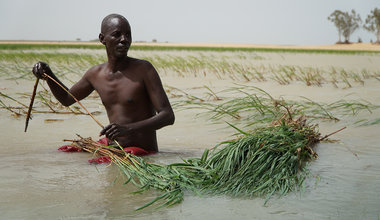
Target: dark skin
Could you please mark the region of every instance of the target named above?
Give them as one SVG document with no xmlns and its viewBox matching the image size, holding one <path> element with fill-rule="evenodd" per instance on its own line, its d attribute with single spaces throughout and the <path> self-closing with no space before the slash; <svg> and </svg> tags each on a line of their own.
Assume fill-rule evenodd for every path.
<svg viewBox="0 0 380 220">
<path fill-rule="evenodd" d="M 127 53 L 132 42 L 130 25 L 125 18 L 117 16 L 102 23 L 102 31 L 99 35 L 100 42 L 105 45 L 107 53 L 108 62 L 90 68 L 78 82 L 69 89 L 70 93 L 80 100 L 86 97 L 95 90 L 98 92 L 107 112 L 110 124 L 100 131 L 100 135 L 104 135 L 110 140 L 117 140 L 123 147 L 134 146 L 142 148 L 149 151 L 158 151 L 156 134 L 156 130 L 168 125 L 173 124 L 175 119 L 173 111 L 162 85 L 159 75 L 153 66 L 147 61 L 128 57 Z M 59 81 L 46 63 L 38 62 L 33 68 L 33 73 L 38 77 L 46 80 L 54 96 L 65 106 L 69 106 L 76 101 L 60 87 L 50 79 L 43 76 L 44 73 Z"/>
</svg>

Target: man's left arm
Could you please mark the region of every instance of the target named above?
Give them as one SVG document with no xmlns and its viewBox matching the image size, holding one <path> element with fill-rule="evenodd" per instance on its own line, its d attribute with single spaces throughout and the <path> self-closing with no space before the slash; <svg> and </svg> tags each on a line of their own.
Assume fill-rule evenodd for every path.
<svg viewBox="0 0 380 220">
<path fill-rule="evenodd" d="M 159 129 L 165 126 L 173 124 L 175 119 L 174 113 L 171 106 L 166 93 L 164 89 L 160 78 L 157 72 L 154 67 L 150 63 L 150 67 L 145 76 L 144 81 L 148 94 L 157 114 L 150 118 L 148 127 L 155 130 Z"/>
</svg>

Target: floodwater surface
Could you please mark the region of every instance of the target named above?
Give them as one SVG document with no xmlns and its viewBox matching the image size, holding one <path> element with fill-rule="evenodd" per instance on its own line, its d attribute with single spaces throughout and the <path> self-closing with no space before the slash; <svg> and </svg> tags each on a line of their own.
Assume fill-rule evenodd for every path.
<svg viewBox="0 0 380 220">
<path fill-rule="evenodd" d="M 226 196 L 198 196 L 187 192 L 182 203 L 173 207 L 155 210 L 153 206 L 138 212 L 133 211 L 161 193 L 153 189 L 141 194 L 132 194 L 138 189 L 131 184 L 126 185 L 116 166 L 99 165 L 95 166 L 87 163 L 93 156 L 88 153 L 64 153 L 57 151 L 58 147 L 65 144 L 64 139 L 76 139 L 76 134 L 96 139 L 100 128 L 89 116 L 66 114 L 34 114 L 29 124 L 28 132 L 24 133 L 25 117 L 15 117 L 7 110 L 1 108 L 0 153 L 0 219 L 7 219 L 248 219 L 380 219 L 380 149 L 379 140 L 380 124 L 361 126 L 353 124 L 360 118 L 375 119 L 380 117 L 379 109 L 372 112 L 362 112 L 355 116 L 345 117 L 339 122 L 320 121 L 320 132 L 325 135 L 346 126 L 347 128 L 331 137 L 339 141 L 331 143 L 321 143 L 314 147 L 320 158 L 309 163 L 310 175 L 302 192 L 293 192 L 281 198 L 275 196 L 264 206 L 265 198 L 233 198 Z M 144 157 L 147 161 L 164 164 L 180 161 L 187 158 L 201 156 L 204 149 L 212 147 L 222 141 L 230 139 L 235 131 L 221 122 L 217 123 L 209 120 L 205 115 L 197 116 L 198 110 L 175 109 L 176 123 L 158 131 L 160 154 Z M 336 88 L 331 85 L 309 86 L 295 82 L 288 85 L 280 85 L 275 81 L 255 82 L 238 82 L 245 85 L 253 85 L 265 90 L 275 97 L 295 98 L 301 95 L 318 102 L 332 102 L 343 98 L 364 99 L 375 105 L 380 103 L 380 82 L 375 78 L 366 80 L 363 84 L 355 84 L 350 88 Z M 254 61 L 273 65 L 301 65 L 328 68 L 336 64 L 336 68 L 343 68 L 354 71 L 365 68 L 378 73 L 380 69 L 380 57 L 376 55 L 362 55 L 259 53 L 262 58 Z M 236 82 L 226 79 L 187 77 L 177 77 L 173 74 L 162 74 L 162 80 L 165 87 L 175 87 L 190 94 L 200 95 L 207 91 L 203 86 L 219 91 L 234 86 Z M 33 80 L 8 80 L 3 76 L 0 83 L 1 92 L 11 95 L 31 91 L 33 87 Z M 106 126 L 108 122 L 104 109 L 91 101 L 83 102 L 93 111 L 101 111 L 96 117 Z M 172 103 L 178 99 L 169 95 Z M 28 105 L 28 97 L 23 99 Z"/>
</svg>

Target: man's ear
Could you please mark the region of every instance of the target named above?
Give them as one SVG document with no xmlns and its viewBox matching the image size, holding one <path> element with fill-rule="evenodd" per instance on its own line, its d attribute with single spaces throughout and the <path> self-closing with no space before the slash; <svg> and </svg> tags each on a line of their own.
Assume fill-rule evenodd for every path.
<svg viewBox="0 0 380 220">
<path fill-rule="evenodd" d="M 101 32 L 99 35 L 99 41 L 104 45 L 105 45 L 104 36 Z"/>
</svg>

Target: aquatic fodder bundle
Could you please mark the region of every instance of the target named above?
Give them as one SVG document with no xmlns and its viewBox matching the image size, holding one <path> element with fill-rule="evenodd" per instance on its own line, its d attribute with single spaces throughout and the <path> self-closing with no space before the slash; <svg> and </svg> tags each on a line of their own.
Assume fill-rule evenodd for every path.
<svg viewBox="0 0 380 220">
<path fill-rule="evenodd" d="M 184 191 L 191 191 L 198 194 L 223 194 L 248 197 L 253 196 L 264 196 L 268 199 L 275 193 L 283 195 L 290 191 L 297 190 L 302 184 L 306 176 L 304 165 L 306 161 L 318 157 L 312 149 L 313 145 L 321 140 L 317 127 L 307 125 L 304 119 L 293 120 L 290 115 L 284 117 L 267 127 L 258 128 L 248 133 L 240 130 L 241 136 L 233 140 L 223 142 L 214 149 L 208 158 L 209 150 L 206 150 L 201 158 L 192 158 L 179 163 L 164 165 L 149 163 L 145 162 L 142 158 L 128 154 L 117 148 L 104 146 L 87 138 L 82 138 L 73 142 L 75 146 L 80 147 L 84 150 L 103 156 L 109 156 L 112 162 L 120 168 L 121 173 L 127 177 L 126 183 L 131 182 L 141 188 L 140 192 L 153 188 L 164 191 L 164 193 L 138 209 L 141 209 L 161 200 L 161 206 L 170 206 L 178 203 L 183 200 Z"/>
<path fill-rule="evenodd" d="M 158 207 L 168 207 L 183 201 L 184 190 L 191 190 L 196 193 L 204 180 L 204 178 L 209 178 L 207 174 L 208 170 L 195 164 L 186 163 L 175 163 L 168 165 L 164 165 L 144 162 L 143 158 L 124 152 L 120 146 L 106 146 L 100 143 L 96 142 L 90 138 L 83 138 L 79 136 L 80 140 L 68 140 L 72 141 L 72 145 L 88 152 L 93 153 L 98 156 L 108 156 L 113 164 L 119 167 L 121 173 L 127 178 L 125 184 L 130 182 L 139 187 L 141 189 L 135 193 L 140 193 L 152 188 L 164 191 L 164 193 L 148 203 L 138 208 L 137 210 L 142 209 L 158 201 L 163 201 Z"/>
<path fill-rule="evenodd" d="M 215 153 L 209 158 L 204 166 L 211 171 L 211 175 L 216 176 L 203 188 L 207 191 L 218 194 L 226 194 L 236 196 L 264 196 L 268 199 L 275 193 L 283 195 L 290 191 L 297 190 L 302 184 L 306 176 L 304 163 L 309 160 L 317 157 L 317 155 L 312 149 L 313 145 L 320 141 L 320 136 L 315 125 L 311 126 L 306 125 L 305 121 L 302 117 L 297 120 L 293 120 L 284 118 L 278 121 L 272 126 L 255 129 L 252 133 L 247 133 L 240 130 L 242 136 L 234 140 L 224 142 L 217 146 L 220 150 Z"/>
</svg>

